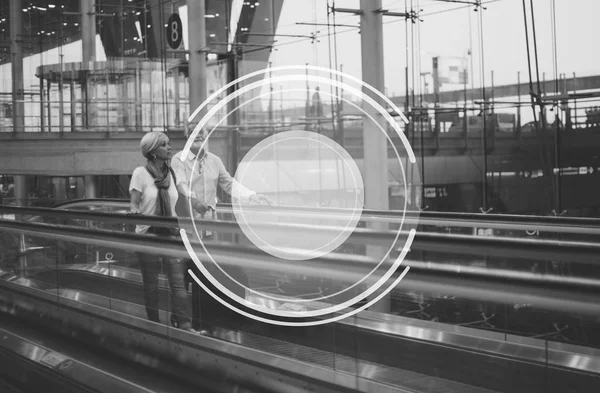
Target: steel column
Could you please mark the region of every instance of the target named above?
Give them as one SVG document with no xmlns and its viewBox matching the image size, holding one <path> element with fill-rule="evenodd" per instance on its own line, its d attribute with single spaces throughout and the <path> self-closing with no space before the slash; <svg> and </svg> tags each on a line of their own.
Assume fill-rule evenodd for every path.
<svg viewBox="0 0 600 393">
<path fill-rule="evenodd" d="M 383 116 L 370 105 L 363 103 L 364 109 L 376 122 L 372 122 L 365 116 L 363 122 L 364 158 L 365 162 L 363 176 L 365 191 L 365 204 L 368 209 L 389 210 L 388 180 L 387 143 L 386 135 L 377 126 L 381 126 L 385 131 L 386 125 Z M 382 7 L 382 0 L 360 0 L 362 77 L 364 82 L 381 92 L 385 91 L 384 80 L 382 15 L 379 11 Z M 367 255 L 373 258 L 381 259 L 387 251 L 382 247 L 368 246 Z M 372 308 L 382 312 L 388 312 L 390 308 L 390 297 L 386 296 Z M 381 103 L 381 99 L 373 94 L 370 90 L 363 88 L 363 93 L 373 98 L 376 102 Z M 387 224 L 383 223 L 371 223 L 372 229 L 386 230 Z"/>
</svg>

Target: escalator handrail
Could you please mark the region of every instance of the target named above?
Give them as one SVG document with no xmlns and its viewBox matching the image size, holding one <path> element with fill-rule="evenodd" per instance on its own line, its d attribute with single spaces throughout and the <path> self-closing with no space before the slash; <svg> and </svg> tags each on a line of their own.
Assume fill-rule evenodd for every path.
<svg viewBox="0 0 600 393">
<path fill-rule="evenodd" d="M 407 211 L 404 215 L 402 211 L 387 211 L 368 209 L 363 209 L 361 215 L 361 220 L 380 220 L 399 223 L 404 218 L 405 222 L 442 227 L 454 227 L 485 228 L 507 230 L 541 231 L 545 232 L 589 234 L 600 234 L 600 218 L 594 218 L 551 216 L 543 216 L 469 213 L 422 211 Z M 55 208 L 67 209 L 78 206 L 102 205 L 106 206 L 128 208 L 130 202 L 125 199 L 81 199 L 57 204 Z M 270 207 L 270 209 L 278 209 L 284 212 L 299 212 L 303 214 L 310 213 L 313 209 L 302 207 Z M 329 212 L 338 214 L 346 210 L 334 208 L 319 208 L 319 215 Z M 217 207 L 228 212 L 233 212 L 232 204 L 220 203 Z M 251 209 L 260 207 L 245 206 L 244 209 Z"/>
<path fill-rule="evenodd" d="M 559 306 L 568 312 L 576 312 L 598 314 L 600 306 L 597 302 L 597 288 L 582 287 L 575 283 L 557 280 L 537 275 L 524 273 L 520 275 L 513 272 L 513 277 L 495 276 L 484 269 L 475 274 L 461 271 L 415 265 L 399 285 L 409 288 L 411 283 L 429 291 L 439 287 L 439 293 L 450 293 L 471 298 L 482 299 L 482 292 L 494 287 L 494 300 L 501 301 L 514 302 L 517 294 L 535 299 L 538 304 L 553 308 Z M 284 263 L 280 260 L 250 247 L 214 243 L 209 247 L 212 256 L 221 264 L 230 264 L 273 271 L 287 271 L 293 274 L 303 274 L 311 276 L 329 277 L 343 281 L 356 282 L 374 262 L 368 258 L 348 255 L 330 255 L 301 263 Z M 61 240 L 121 248 L 126 250 L 160 254 L 168 253 L 175 257 L 188 257 L 187 252 L 178 239 L 167 239 L 154 236 L 103 230 L 98 230 L 4 220 L 0 220 L 0 226 L 8 230 L 26 232 L 36 236 L 44 236 Z M 594 245 L 595 251 L 589 257 L 597 258 L 600 245 Z"/>
<path fill-rule="evenodd" d="M 589 263 L 597 264 L 597 256 L 600 252 L 600 244 L 590 242 L 549 240 L 526 238 L 492 237 L 459 235 L 451 234 L 417 232 L 410 248 L 426 251 L 482 255 L 515 258 L 526 258 L 538 260 L 558 260 Z M 133 224 L 150 225 L 173 227 L 183 226 L 187 231 L 191 229 L 191 220 L 167 217 L 149 216 L 128 216 L 124 214 L 47 209 L 48 208 L 17 208 L 11 207 L 6 210 L 21 209 L 22 212 L 46 212 L 52 216 L 68 218 L 96 219 Z M 352 243 L 378 245 L 386 247 L 401 246 L 396 241 L 397 233 L 390 231 L 378 231 L 367 229 L 357 228 L 348 240 Z M 237 233 L 243 233 L 238 224 L 234 222 L 209 220 L 194 220 L 195 224 L 205 229 Z M 291 230 L 298 228 L 305 231 L 308 226 L 298 226 L 286 224 L 284 229 Z M 15 220 L 2 220 L 4 227 Z M 122 237 L 128 234 L 120 232 Z"/>
<path fill-rule="evenodd" d="M 600 254 L 600 244 L 580 241 L 564 241 L 527 238 L 494 237 L 474 236 L 438 233 L 417 232 L 411 247 L 419 250 L 428 251 L 483 255 L 516 258 L 527 258 L 539 260 L 559 260 L 590 263 L 597 263 L 596 259 L 588 257 Z M 22 212 L 20 214 L 46 214 L 50 216 L 72 219 L 76 218 L 94 220 L 99 220 L 132 224 L 164 226 L 174 228 L 183 226 L 193 234 L 192 220 L 187 219 L 180 219 L 168 217 L 148 216 L 132 216 L 116 213 L 93 212 L 72 210 L 60 210 L 44 208 L 10 207 L 0 207 L 0 211 Z M 347 241 L 357 244 L 379 245 L 384 247 L 401 246 L 397 240 L 398 232 L 388 231 L 379 231 L 357 227 Z M 214 220 L 202 220 L 198 219 L 193 221 L 196 226 L 204 229 L 242 234 L 244 233 L 237 223 L 228 221 Z M 279 227 L 291 231 L 296 230 L 305 231 L 309 226 L 286 224 Z M 319 227 L 319 231 L 327 231 L 327 228 Z M 401 235 L 409 235 L 405 231 Z"/>
</svg>

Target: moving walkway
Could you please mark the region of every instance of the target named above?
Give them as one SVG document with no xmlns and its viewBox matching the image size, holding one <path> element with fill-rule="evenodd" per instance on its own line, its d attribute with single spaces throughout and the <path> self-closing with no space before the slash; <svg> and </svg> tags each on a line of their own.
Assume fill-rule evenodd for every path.
<svg viewBox="0 0 600 393">
<path fill-rule="evenodd" d="M 117 264 L 65 265 L 23 277 L 9 272 L 2 273 L 0 289 L 4 309 L 28 322 L 48 326 L 71 337 L 75 335 L 89 345 L 98 345 L 127 359 L 136 359 L 174 376 L 182 369 L 189 373 L 179 378 L 204 384 L 194 372 L 202 370 L 212 377 L 219 375 L 219 381 L 243 381 L 245 386 L 282 392 L 290 389 L 325 391 L 488 391 L 516 392 L 553 391 L 595 391 L 598 386 L 598 352 L 591 348 L 460 326 L 455 326 L 366 311 L 353 318 L 315 328 L 278 328 L 268 325 L 248 324 L 243 328 L 225 324 L 211 337 L 189 337 L 187 333 L 145 321 L 139 272 Z M 414 275 L 407 282 L 412 290 L 442 287 L 445 292 L 482 299 L 486 289 L 493 289 L 491 297 L 509 302 L 530 290 L 534 299 L 558 293 L 565 295 L 558 307 L 576 306 L 576 310 L 594 315 L 594 298 L 585 294 L 584 285 L 593 287 L 593 283 L 580 283 L 581 294 L 568 296 L 567 287 L 545 281 L 531 291 L 526 277 L 486 273 L 485 269 L 461 273 L 440 268 L 432 272 L 412 261 Z M 111 241 L 122 248 L 148 247 L 140 237 L 94 231 L 95 241 Z M 47 231 L 66 236 L 69 228 L 36 226 L 38 237 Z M 595 248 L 582 243 L 579 249 L 572 245 L 568 250 L 577 250 L 581 258 L 589 257 Z M 175 249 L 171 242 L 152 239 L 154 249 Z M 72 241 L 90 241 L 82 229 L 72 230 Z M 2 221 L 2 227 L 16 232 L 28 227 Z M 179 365 L 176 371 L 161 368 L 167 362 Z M 169 305 L 165 301 L 162 320 L 166 320 Z M 473 242 L 480 249 L 487 243 Z M 552 305 L 555 300 L 551 298 L 544 304 Z M 474 285 L 483 278 L 484 285 Z M 503 291 L 510 287 L 513 294 Z M 167 288 L 163 278 L 163 292 Z"/>
</svg>

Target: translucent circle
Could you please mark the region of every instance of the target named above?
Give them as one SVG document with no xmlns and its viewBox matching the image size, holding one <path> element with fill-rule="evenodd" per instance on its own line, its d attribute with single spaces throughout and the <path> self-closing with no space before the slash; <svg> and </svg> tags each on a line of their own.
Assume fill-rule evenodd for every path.
<svg viewBox="0 0 600 393">
<path fill-rule="evenodd" d="M 378 101 L 384 102 L 407 123 L 400 110 L 380 92 L 362 81 L 346 74 L 320 67 L 306 66 L 286 66 L 257 71 L 240 78 L 223 87 L 206 100 L 190 117 L 190 122 L 218 95 L 234 84 L 242 86 L 211 107 L 194 128 L 191 140 L 211 121 L 218 124 L 233 112 L 262 96 L 255 91 L 275 84 L 288 83 L 294 88 L 293 82 L 303 87 L 308 81 L 321 86 L 321 95 L 326 96 L 323 86 L 338 87 L 342 92 L 339 96 L 332 91 L 332 98 L 337 98 L 359 111 L 364 122 L 368 123 L 373 132 L 380 132 L 388 140 L 388 147 L 394 151 L 397 160 L 390 160 L 390 165 L 394 165 L 399 173 L 393 177 L 397 185 L 390 192 L 401 196 L 401 201 L 396 203 L 393 225 L 397 228 L 396 236 L 389 248 L 381 243 L 371 248 L 379 248 L 374 254 L 366 255 L 370 265 L 348 265 L 348 269 L 354 269 L 353 278 L 364 273 L 354 291 L 340 291 L 329 301 L 307 309 L 276 309 L 249 303 L 247 299 L 233 291 L 233 287 L 242 287 L 248 293 L 261 294 L 262 289 L 243 285 L 227 274 L 227 265 L 246 266 L 272 266 L 279 270 L 279 265 L 268 264 L 259 259 L 253 263 L 242 257 L 236 261 L 227 261 L 223 266 L 213 259 L 202 240 L 195 222 L 192 223 L 203 251 L 197 253 L 183 230 L 182 241 L 199 270 L 219 292 L 214 292 L 205 287 L 190 271 L 196 282 L 218 301 L 229 308 L 245 316 L 264 322 L 289 326 L 306 326 L 322 324 L 344 318 L 374 304 L 396 286 L 408 271 L 407 266 L 398 278 L 394 278 L 414 238 L 418 217 L 418 210 L 411 211 L 411 220 L 405 221 L 408 200 L 419 200 L 420 192 L 417 188 L 420 180 L 418 165 L 407 137 L 401 129 L 400 125 Z M 290 242 L 270 240 L 265 231 L 269 223 L 259 216 L 255 216 L 256 209 L 248 209 L 242 202 L 232 204 L 238 225 L 249 224 L 244 232 L 249 239 L 255 236 L 254 245 L 262 243 L 261 251 L 269 253 L 269 258 L 286 256 L 283 265 L 289 264 L 286 269 L 299 267 L 288 260 L 305 260 L 305 266 L 313 266 L 310 258 L 316 258 L 318 253 L 327 254 L 325 248 L 341 239 L 342 244 L 357 226 L 353 219 L 366 220 L 366 228 L 388 231 L 379 226 L 380 220 L 367 211 L 361 218 L 362 202 L 344 211 L 354 211 L 349 220 L 322 227 L 322 231 L 328 232 L 329 240 L 317 239 L 308 247 L 298 251 L 299 242 L 295 242 L 290 250 Z M 237 179 L 248 188 L 253 188 L 252 181 L 240 166 L 236 175 Z M 287 238 L 297 233 L 299 225 L 294 224 L 296 233 L 288 231 L 289 222 L 276 222 Z M 242 104 L 225 115 L 223 108 L 235 99 Z M 348 277 L 350 270 L 338 269 L 334 275 Z M 349 308 L 368 297 L 367 304 L 356 309 Z M 345 100 L 344 95 L 358 97 L 358 104 Z M 233 189 L 233 194 L 239 202 L 242 193 Z M 236 307 L 235 302 L 252 311 L 248 312 Z M 279 150 L 279 140 L 274 137 L 275 151 Z M 189 140 L 184 149 L 184 153 L 189 152 L 190 144 Z M 259 156 L 264 163 L 267 154 L 261 155 L 259 150 Z M 398 138 L 399 143 L 392 142 L 391 135 Z M 309 138 L 311 145 L 318 146 L 313 138 Z M 404 150 L 405 154 L 401 157 L 397 147 Z M 332 154 L 337 150 L 327 148 L 326 152 Z M 363 183 L 359 175 L 355 185 Z M 343 83 L 332 75 L 342 76 Z M 253 190 L 264 194 L 266 189 Z M 346 172 L 346 163 L 343 167 L 340 173 Z M 282 172 L 276 165 L 275 173 Z M 265 297 L 272 299 L 268 293 L 264 292 Z M 362 166 L 364 171 L 366 163 L 363 159 Z M 361 163 L 349 162 L 360 167 Z M 251 158 L 253 154 L 247 154 L 247 160 Z M 274 161 L 282 161 L 281 155 Z M 315 264 L 318 273 L 321 267 Z M 317 318 L 308 322 L 306 318 Z M 261 173 L 260 169 L 251 173 Z M 348 231 L 343 230 L 347 224 Z M 207 264 L 209 258 L 212 263 Z"/>
<path fill-rule="evenodd" d="M 244 199 L 238 190 L 233 190 L 239 194 L 233 200 L 233 210 L 240 228 L 254 245 L 273 256 L 290 260 L 306 260 L 320 257 L 333 251 L 346 241 L 358 224 L 364 204 L 364 186 L 359 168 L 345 149 L 328 137 L 309 131 L 286 131 L 266 138 L 252 148 L 240 163 L 235 178 L 239 183 L 268 197 L 279 206 L 308 208 L 306 214 L 292 214 L 284 217 L 276 210 L 258 210 L 244 209 Z M 318 214 L 317 208 L 330 207 L 347 209 L 347 214 L 335 216 Z M 291 225 L 299 226 L 291 229 Z"/>
</svg>

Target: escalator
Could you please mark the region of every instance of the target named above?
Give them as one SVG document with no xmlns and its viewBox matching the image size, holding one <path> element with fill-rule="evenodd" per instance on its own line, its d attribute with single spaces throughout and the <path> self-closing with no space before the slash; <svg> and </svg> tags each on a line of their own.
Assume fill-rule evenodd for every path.
<svg viewBox="0 0 600 393">
<path fill-rule="evenodd" d="M 0 324 L 0 390 L 4 393 L 48 392 L 83 393 L 111 393 L 115 392 L 132 393 L 156 393 L 161 392 L 190 393 L 198 391 L 181 381 L 152 373 L 138 364 L 120 359 L 98 350 L 93 350 L 53 333 L 47 329 L 33 327 L 14 317 L 3 317 Z"/>
<path fill-rule="evenodd" d="M 223 331 L 223 336 L 201 337 L 144 320 L 131 314 L 134 310 L 125 313 L 92 305 L 85 293 L 76 293 L 62 290 L 58 305 L 54 294 L 26 287 L 7 280 L 0 285 L 0 302 L 3 310 L 10 310 L 10 315 L 35 329 L 44 329 L 57 332 L 79 344 L 83 344 L 95 350 L 103 350 L 130 361 L 135 361 L 146 366 L 197 386 L 221 392 L 229 392 L 235 386 L 243 387 L 243 391 L 288 392 L 305 391 L 334 392 L 367 391 L 396 392 L 423 391 L 428 386 L 435 386 L 437 391 L 459 392 L 464 391 L 464 385 L 430 376 L 399 370 L 321 351 L 308 350 L 295 345 L 262 337 Z M 472 392 L 484 392 L 484 390 L 472 388 Z"/>
<path fill-rule="evenodd" d="M 600 363 L 597 351 L 540 340 L 371 312 L 361 312 L 359 316 L 322 326 L 299 328 L 284 328 L 216 312 L 207 321 L 215 326 L 212 337 L 189 337 L 186 333 L 146 321 L 140 271 L 113 263 L 81 264 L 50 264 L 51 268 L 30 270 L 26 279 L 8 272 L 0 273 L 0 289 L 3 311 L 35 326 L 45 326 L 94 347 L 100 347 L 127 360 L 156 366 L 172 363 L 172 370 L 165 366 L 166 374 L 188 381 L 198 381 L 197 375 L 208 375 L 222 382 L 253 389 L 276 391 L 304 391 L 318 385 L 320 391 L 507 392 L 582 392 L 598 390 Z M 165 277 L 160 277 L 161 320 L 166 323 L 169 319 L 168 286 Z M 310 370 L 318 372 L 311 380 L 301 376 Z"/>
<path fill-rule="evenodd" d="M 571 369 L 563 366 L 582 356 L 573 353 L 570 359 L 564 347 L 549 347 L 554 361 L 563 356 L 562 363 L 547 367 L 547 349 L 542 340 L 529 340 L 526 352 L 516 339 L 463 327 L 453 327 L 444 329 L 444 325 L 364 311 L 356 318 L 322 326 L 298 328 L 281 327 L 237 317 L 233 319 L 221 318 L 211 337 L 280 356 L 293 358 L 314 365 L 355 373 L 358 362 L 371 369 L 376 369 L 392 383 L 401 374 L 402 387 L 417 391 L 439 391 L 441 385 L 456 385 L 459 392 L 465 390 L 464 385 L 501 392 L 520 392 L 551 391 L 540 385 L 540 381 L 549 382 L 548 375 L 554 376 L 552 386 L 557 391 L 569 391 L 569 386 L 600 386 L 600 376 L 588 369 Z M 145 314 L 140 274 L 134 270 L 113 266 L 109 268 L 79 265 L 49 271 L 32 276 L 29 283 L 47 291 L 60 285 L 59 296 L 142 318 Z M 166 279 L 161 276 L 161 299 L 165 300 L 161 306 L 161 321 L 168 321 L 168 293 Z"/>
</svg>

